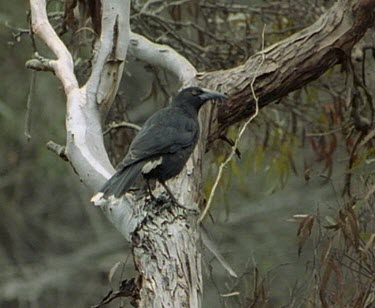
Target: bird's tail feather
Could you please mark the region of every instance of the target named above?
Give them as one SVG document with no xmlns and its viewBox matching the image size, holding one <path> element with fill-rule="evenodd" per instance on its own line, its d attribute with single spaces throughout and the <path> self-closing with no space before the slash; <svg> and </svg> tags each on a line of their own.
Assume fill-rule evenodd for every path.
<svg viewBox="0 0 375 308">
<path fill-rule="evenodd" d="M 141 172 L 142 168 L 144 164 L 143 162 L 139 162 L 122 168 L 115 173 L 104 185 L 100 191 L 103 193 L 104 199 L 112 195 L 113 195 L 117 198 L 121 197 L 125 192 L 129 190 L 134 183 L 136 179 Z"/>
</svg>

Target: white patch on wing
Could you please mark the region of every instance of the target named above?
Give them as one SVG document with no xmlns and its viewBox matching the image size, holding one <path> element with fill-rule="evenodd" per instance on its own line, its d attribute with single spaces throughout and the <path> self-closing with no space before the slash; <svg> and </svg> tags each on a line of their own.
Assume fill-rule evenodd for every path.
<svg viewBox="0 0 375 308">
<path fill-rule="evenodd" d="M 142 171 L 143 174 L 147 174 L 148 173 L 154 169 L 159 165 L 162 163 L 162 157 L 157 158 L 159 159 L 152 160 L 148 162 L 143 166 Z"/>
</svg>

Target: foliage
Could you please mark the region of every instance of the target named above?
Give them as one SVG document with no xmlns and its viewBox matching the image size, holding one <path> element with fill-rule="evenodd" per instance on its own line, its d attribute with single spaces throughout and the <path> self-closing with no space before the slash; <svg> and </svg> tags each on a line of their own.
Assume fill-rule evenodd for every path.
<svg viewBox="0 0 375 308">
<path fill-rule="evenodd" d="M 230 220 L 233 202 L 227 192 L 234 189 L 250 200 L 277 193 L 288 185 L 290 178 L 295 175 L 308 184 L 316 178 L 323 178 L 327 186 L 335 172 L 343 173 L 335 195 L 339 204 L 331 208 L 329 213 L 302 208 L 304 214 L 291 218 L 298 224 L 295 251 L 302 255 L 311 254 L 304 277 L 293 287 L 289 297 L 273 299 L 272 274 L 278 271 L 278 264 L 272 264 L 272 270 L 255 261 L 240 270 L 242 274 L 239 280 L 227 284 L 222 304 L 231 307 L 270 307 L 277 302 L 287 303 L 291 307 L 330 307 L 334 306 L 367 307 L 374 301 L 374 227 L 375 223 L 374 194 L 374 171 L 373 78 L 366 67 L 371 65 L 363 47 L 359 63 L 348 63 L 332 70 L 316 81 L 262 111 L 246 134 L 246 138 L 240 146 L 241 157 L 232 161 L 221 182 L 217 199 L 226 205 L 226 219 Z M 114 243 L 107 243 L 108 238 L 116 238 L 115 233 L 93 209 L 84 209 L 87 197 L 63 163 L 44 151 L 44 143 L 50 138 L 62 141 L 63 113 L 63 100 L 55 82 L 38 75 L 33 101 L 31 140 L 28 144 L 22 136 L 22 125 L 28 89 L 28 76 L 22 71 L 17 71 L 34 51 L 25 37 L 28 32 L 26 18 L 23 22 L 18 19 L 19 27 L 9 26 L 1 33 L 10 44 L 2 53 L 7 60 L 1 66 L 4 80 L 0 103 L 0 135 L 7 147 L 0 149 L 3 159 L 0 163 L 2 216 L 1 223 L 1 261 L 8 269 L 2 278 L 9 283 L 1 287 L 2 303 L 15 306 L 32 302 L 45 306 L 52 305 L 56 296 L 87 294 L 69 306 L 99 302 L 107 287 L 103 276 L 119 258 L 116 254 L 119 249 Z M 223 69 L 240 64 L 250 55 L 260 49 L 262 24 L 268 24 L 264 39 L 268 46 L 313 22 L 323 12 L 326 1 L 282 3 L 277 1 L 252 6 L 207 0 L 201 1 L 132 1 L 132 29 L 157 42 L 168 44 L 183 54 L 201 70 Z M 78 21 L 67 4 L 75 1 L 49 1 L 50 19 L 74 55 L 75 67 L 82 83 L 90 70 L 91 47 L 96 25 L 90 21 L 87 1 L 79 1 L 79 8 L 88 18 Z M 116 105 L 111 112 L 109 122 L 129 121 L 141 123 L 145 116 L 135 116 L 137 108 L 144 109 L 147 102 L 140 107 L 121 95 L 125 89 L 120 89 Z M 227 157 L 230 147 L 221 141 L 214 144 L 206 160 L 206 175 L 204 192 L 207 196 L 212 185 L 218 164 Z M 134 132 L 122 127 L 110 131 L 108 141 L 115 162 L 119 160 Z M 151 89 L 144 101 L 160 100 L 160 93 L 168 94 L 165 72 L 153 67 L 146 67 L 147 72 L 154 76 Z M 83 290 L 74 290 L 69 282 L 83 272 L 90 278 L 80 280 L 82 286 L 91 281 Z M 235 139 L 239 127 L 233 126 L 227 132 L 228 139 Z M 218 204 L 211 214 L 216 223 L 220 219 Z M 53 280 L 44 280 L 43 271 L 53 274 Z M 50 288 L 56 292 L 47 296 L 44 292 Z M 37 50 L 43 54 L 44 48 L 37 43 Z M 341 168 L 340 160 L 345 162 L 345 170 Z M 63 268 L 63 273 L 58 273 L 59 263 Z M 95 258 L 94 265 L 89 262 L 89 258 Z M 95 289 L 100 283 L 100 295 Z M 256 178 L 258 186 L 252 185 Z"/>
</svg>

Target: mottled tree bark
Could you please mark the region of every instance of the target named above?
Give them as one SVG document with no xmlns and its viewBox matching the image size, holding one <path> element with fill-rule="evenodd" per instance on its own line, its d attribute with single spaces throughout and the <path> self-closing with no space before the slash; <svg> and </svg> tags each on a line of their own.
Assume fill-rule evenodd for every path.
<svg viewBox="0 0 375 308">
<path fill-rule="evenodd" d="M 139 304 L 140 307 L 200 307 L 203 293 L 202 285 L 201 264 L 201 255 L 197 246 L 198 239 L 197 226 L 197 220 L 195 215 L 189 215 L 189 213 L 179 208 L 171 207 L 170 209 L 162 211 L 158 214 L 156 209 L 152 214 L 149 212 L 147 223 L 141 223 L 133 236 L 133 253 L 136 267 L 140 275 L 141 288 L 139 294 L 140 299 Z"/>
<path fill-rule="evenodd" d="M 263 108 L 320 76 L 334 65 L 343 61 L 350 53 L 353 46 L 374 23 L 374 15 L 375 1 L 352 1 L 344 0 L 338 2 L 322 16 L 316 23 L 286 39 L 267 48 L 263 51 L 265 59 L 256 76 L 254 90 L 259 100 L 259 107 Z M 190 292 L 201 294 L 201 275 L 194 272 L 200 269 L 199 260 L 200 254 L 194 243 L 198 229 L 192 230 L 191 227 L 197 227 L 188 223 L 189 213 L 180 216 L 168 214 L 153 221 L 146 221 L 140 225 L 142 230 L 138 245 L 135 249 L 136 265 L 142 275 L 142 287 L 148 289 L 143 298 L 149 306 L 152 301 L 151 297 L 155 299 L 153 307 L 200 307 L 196 301 L 192 301 L 189 292 L 189 284 L 194 287 Z M 227 93 L 230 98 L 228 102 L 219 106 L 214 112 L 218 115 L 213 117 L 208 109 L 202 117 L 203 129 L 201 143 L 193 161 L 195 175 L 191 178 L 186 170 L 172 183 L 174 190 L 185 196 L 196 190 L 186 189 L 178 183 L 184 178 L 187 186 L 199 188 L 201 158 L 205 149 L 206 142 L 211 143 L 219 137 L 231 125 L 250 116 L 254 112 L 255 106 L 250 85 L 254 77 L 254 72 L 263 57 L 259 53 L 250 58 L 242 65 L 228 70 L 216 71 L 200 75 L 190 83 L 197 83 L 201 86 Z M 176 284 L 184 273 L 183 283 L 179 288 Z M 159 291 L 168 296 L 168 300 L 158 297 Z M 173 294 L 185 294 L 183 298 L 173 299 Z M 184 265 L 184 260 L 190 260 L 188 266 Z M 216 118 L 214 123 L 208 121 L 212 118 Z M 191 253 L 187 252 L 184 247 L 191 249 Z M 189 274 L 193 269 L 194 277 Z M 175 261 L 179 259 L 179 266 Z M 173 264 L 168 264 L 170 259 Z"/>
<path fill-rule="evenodd" d="M 113 224 L 133 245 L 134 262 L 139 274 L 136 291 L 133 295 L 139 307 L 200 307 L 202 292 L 201 258 L 197 243 L 199 229 L 196 221 L 200 196 L 201 164 L 207 141 L 212 143 L 231 125 L 254 113 L 254 99 L 250 85 L 255 76 L 254 90 L 261 108 L 316 79 L 334 65 L 343 61 L 350 53 L 352 47 L 374 23 L 375 0 L 340 0 L 313 25 L 262 51 L 266 59 L 254 77 L 254 72 L 261 60 L 261 54 L 254 55 L 242 65 L 231 69 L 196 75 L 195 68 L 184 58 L 170 48 L 155 44 L 134 33 L 128 43 L 127 31 L 121 32 L 129 23 L 129 2 L 125 1 L 127 9 L 121 10 L 121 1 L 102 1 L 102 12 L 113 14 L 112 18 L 102 16 L 102 23 L 94 23 L 108 41 L 97 41 L 98 52 L 94 58 L 95 65 L 89 82 L 80 89 L 74 75 L 71 56 L 53 33 L 45 14 L 41 17 L 40 10 L 45 10 L 45 1 L 31 0 L 33 25 L 34 31 L 47 43 L 58 59 L 52 62 L 52 68 L 64 86 L 67 97 L 67 157 L 82 180 L 94 190 L 98 190 L 114 171 L 110 165 L 103 145 L 100 127 L 100 111 L 103 116 L 111 104 L 117 90 L 127 46 L 132 54 L 142 60 L 164 68 L 177 75 L 182 87 L 195 84 L 228 93 L 230 100 L 217 108 L 207 107 L 201 117 L 203 125 L 200 141 L 192 157 L 181 174 L 168 183 L 178 200 L 186 209 L 168 205 L 168 201 L 150 202 L 144 198 L 137 200 L 133 194 L 126 194 L 122 199 L 95 200 Z M 162 57 L 166 54 L 179 65 L 172 65 Z M 154 195 L 163 195 L 163 189 L 157 188 Z M 111 49 L 106 48 L 105 42 L 111 45 Z"/>
<path fill-rule="evenodd" d="M 350 57 L 351 49 L 363 36 L 368 29 L 374 26 L 374 16 L 375 0 L 369 0 L 355 1 L 343 0 L 338 2 L 323 15 L 311 26 L 269 47 L 264 50 L 265 60 L 257 74 L 254 90 L 259 100 L 259 107 L 262 108 L 276 101 L 320 76 L 333 66 Z M 254 101 L 250 86 L 253 76 L 254 69 L 261 60 L 261 54 L 256 54 L 248 59 L 243 65 L 226 70 L 210 72 L 199 77 L 201 84 L 228 93 L 230 98 L 227 104 L 222 104 L 217 111 L 217 121 L 215 127 L 212 127 L 209 138 L 209 142 L 213 141 L 224 132 L 226 128 L 239 121 L 246 118 L 253 113 L 255 108 Z"/>
</svg>

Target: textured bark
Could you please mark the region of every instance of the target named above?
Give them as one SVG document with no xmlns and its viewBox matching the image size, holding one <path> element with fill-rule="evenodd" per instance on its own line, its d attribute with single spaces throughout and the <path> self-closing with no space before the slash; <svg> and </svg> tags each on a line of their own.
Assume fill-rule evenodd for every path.
<svg viewBox="0 0 375 308">
<path fill-rule="evenodd" d="M 184 208 L 179 207 L 162 199 L 167 196 L 162 186 L 156 189 L 153 194 L 162 198 L 157 201 L 149 203 L 143 199 L 136 202 L 133 208 L 137 210 L 138 217 L 145 217 L 142 221 L 138 219 L 138 223 L 132 235 L 134 263 L 139 274 L 139 307 L 201 307 L 201 301 L 203 293 L 201 265 L 201 256 L 199 246 L 199 230 L 197 222 L 201 197 L 201 184 L 202 174 L 201 165 L 204 149 L 205 139 L 201 138 L 191 158 L 181 173 L 173 181 L 169 181 L 168 185 L 173 192 L 178 201 Z"/>
<path fill-rule="evenodd" d="M 203 125 L 200 142 L 181 174 L 169 184 L 177 199 L 186 209 L 168 205 L 161 197 L 161 204 L 151 203 L 144 198 L 137 200 L 134 195 L 128 194 L 117 200 L 95 200 L 110 220 L 133 245 L 134 262 L 140 275 L 138 282 L 139 291 L 135 297 L 140 307 L 201 307 L 202 287 L 200 254 L 197 248 L 198 228 L 195 222 L 200 198 L 201 164 L 207 141 L 212 142 L 231 125 L 249 116 L 254 110 L 254 100 L 250 86 L 261 56 L 256 54 L 239 67 L 195 76 L 195 70 L 188 61 L 171 49 L 162 47 L 136 35 L 132 36 L 132 41 L 128 44 L 129 1 L 118 0 L 102 1 L 102 21 L 95 27 L 101 30 L 101 37 L 96 43 L 93 71 L 86 85 L 79 88 L 73 69 L 73 62 L 70 54 L 49 24 L 45 11 L 45 0 L 31 0 L 33 29 L 55 54 L 58 59 L 50 61 L 50 65 L 63 84 L 67 97 L 67 148 L 66 155 L 82 180 L 94 190 L 98 190 L 103 183 L 114 171 L 110 164 L 103 145 L 100 122 L 100 111 L 105 115 L 116 94 L 122 71 L 127 45 L 134 56 L 172 71 L 183 86 L 197 84 L 228 93 L 230 101 L 217 107 L 215 120 L 212 124 L 212 106 L 205 107 L 201 116 Z M 254 89 L 261 107 L 279 99 L 294 90 L 317 78 L 334 65 L 346 58 L 351 48 L 374 23 L 375 0 L 341 0 L 310 27 L 264 50 L 265 60 L 257 74 Z M 171 65 L 162 57 L 165 52 L 179 64 Z M 165 190 L 157 188 L 154 194 L 158 196 L 163 195 Z"/>
<path fill-rule="evenodd" d="M 202 295 L 201 256 L 196 244 L 198 240 L 197 229 L 197 216 L 190 213 L 177 207 L 171 207 L 167 208 L 164 203 L 162 211 L 157 204 L 152 214 L 149 212 L 147 223 L 141 224 L 133 236 L 133 253 L 136 267 L 140 275 L 140 280 L 139 307 L 200 307 L 200 303 Z"/>
<path fill-rule="evenodd" d="M 154 209 L 164 205 L 147 205 L 143 199 L 132 205 L 137 212 L 138 222 L 132 236 L 134 262 L 140 275 L 138 283 L 139 291 L 137 301 L 140 307 L 200 307 L 202 292 L 202 281 L 200 267 L 200 254 L 197 248 L 198 229 L 194 221 L 197 215 L 191 215 L 191 211 L 172 207 L 158 211 Z M 373 22 L 372 8 L 375 2 L 363 1 L 356 3 L 344 0 L 339 2 L 310 27 L 265 50 L 265 60 L 256 77 L 254 87 L 261 108 L 270 103 L 305 85 L 310 81 L 317 78 L 334 65 L 340 62 L 353 45 L 363 36 L 366 30 Z M 182 71 L 160 59 L 159 55 L 162 47 L 150 44 L 143 40 L 141 44 L 129 44 L 132 55 L 155 65 L 159 65 L 177 75 L 184 86 L 197 83 L 202 86 L 228 93 L 230 100 L 216 110 L 211 106 L 206 106 L 201 115 L 202 129 L 200 143 L 186 167 L 177 178 L 168 183 L 180 203 L 192 209 L 197 209 L 200 198 L 201 164 L 207 141 L 212 142 L 229 126 L 249 116 L 254 110 L 254 101 L 250 85 L 254 77 L 254 72 L 261 60 L 261 55 L 254 55 L 243 65 L 232 69 L 207 73 L 194 78 L 190 72 L 185 78 Z M 211 124 L 212 112 L 217 112 L 217 121 Z M 154 194 L 158 195 L 164 190 L 160 189 Z M 189 72 L 195 71 L 187 67 Z"/>
<path fill-rule="evenodd" d="M 261 108 L 285 96 L 289 93 L 300 88 L 323 74 L 334 65 L 341 62 L 350 55 L 351 49 L 363 36 L 368 29 L 374 25 L 375 13 L 375 0 L 369 0 L 355 1 L 343 0 L 338 2 L 323 15 L 319 20 L 309 27 L 264 50 L 265 60 L 257 74 L 254 86 L 254 90 L 259 100 L 259 107 Z M 261 59 L 261 54 L 256 54 L 248 59 L 243 65 L 230 69 L 208 73 L 199 77 L 202 85 L 228 93 L 230 100 L 218 108 L 216 125 L 211 130 L 209 142 L 214 141 L 231 125 L 251 115 L 254 111 L 255 107 L 250 85 L 253 78 L 253 73 Z"/>
<path fill-rule="evenodd" d="M 62 84 L 67 98 L 67 107 L 66 124 L 67 136 L 65 155 L 69 160 L 73 167 L 84 183 L 93 189 L 97 189 L 112 174 L 114 170 L 109 161 L 103 142 L 100 115 L 97 106 L 97 91 L 101 90 L 101 93 L 112 93 L 113 89 L 117 89 L 117 83 L 106 82 L 105 87 L 101 81 L 102 72 L 107 66 L 107 57 L 114 49 L 117 57 L 125 59 L 127 49 L 123 47 L 112 49 L 111 46 L 121 46 L 127 43 L 129 29 L 126 25 L 129 19 L 124 13 L 117 22 L 123 26 L 115 41 L 113 33 L 113 18 L 109 20 L 109 16 L 113 17 L 120 7 L 124 5 L 123 1 L 107 1 L 102 13 L 104 19 L 102 28 L 108 30 L 100 35 L 100 41 L 107 42 L 106 47 L 98 43 L 93 62 L 93 70 L 88 82 L 80 88 L 74 72 L 74 65 L 72 57 L 69 51 L 50 24 L 48 19 L 45 0 L 30 0 L 32 27 L 35 34 L 42 39 L 56 56 L 56 60 L 45 60 L 46 65 L 52 69 Z M 107 100 L 102 104 L 110 104 L 115 96 L 106 94 Z M 122 62 L 118 62 L 118 70 L 122 73 Z M 121 40 L 122 44 L 118 44 L 117 40 Z"/>
</svg>

